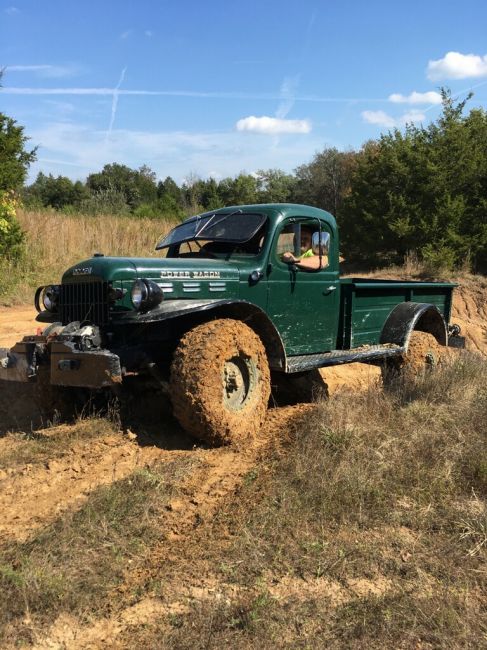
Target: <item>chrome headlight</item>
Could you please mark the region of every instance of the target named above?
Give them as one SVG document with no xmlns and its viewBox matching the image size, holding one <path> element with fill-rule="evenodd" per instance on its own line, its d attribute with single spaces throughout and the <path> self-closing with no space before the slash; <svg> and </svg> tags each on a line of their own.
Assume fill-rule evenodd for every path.
<svg viewBox="0 0 487 650">
<path fill-rule="evenodd" d="M 143 280 L 137 280 L 134 284 L 131 291 L 131 299 L 133 304 L 136 309 L 139 309 L 146 300 L 148 295 L 148 291 L 147 286 Z"/>
<path fill-rule="evenodd" d="M 158 305 L 163 299 L 163 294 L 162 290 L 153 280 L 142 279 L 134 282 L 131 292 L 131 300 L 136 310 L 148 310 Z"/>
<path fill-rule="evenodd" d="M 39 287 L 36 292 L 35 299 L 35 305 L 38 312 L 45 310 L 49 312 L 57 312 L 58 308 L 60 292 L 60 285 L 48 285 L 43 287 Z"/>
</svg>

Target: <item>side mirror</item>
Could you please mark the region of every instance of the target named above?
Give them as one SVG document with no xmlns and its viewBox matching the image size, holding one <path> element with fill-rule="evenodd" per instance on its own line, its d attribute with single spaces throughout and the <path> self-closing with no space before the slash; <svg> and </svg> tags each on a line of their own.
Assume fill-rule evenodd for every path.
<svg viewBox="0 0 487 650">
<path fill-rule="evenodd" d="M 314 255 L 329 255 L 330 235 L 328 232 L 321 231 L 323 232 L 314 232 L 312 236 L 312 251 Z"/>
</svg>

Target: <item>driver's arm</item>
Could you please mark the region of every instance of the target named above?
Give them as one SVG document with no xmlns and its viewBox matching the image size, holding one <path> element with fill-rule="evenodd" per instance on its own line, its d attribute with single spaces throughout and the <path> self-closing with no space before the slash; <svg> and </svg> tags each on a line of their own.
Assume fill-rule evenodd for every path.
<svg viewBox="0 0 487 650">
<path fill-rule="evenodd" d="M 326 267 L 328 264 L 328 260 L 327 256 L 321 256 L 321 265 L 319 255 L 314 255 L 312 256 L 305 257 L 295 262 L 297 267 L 306 270 L 317 270 Z"/>
<path fill-rule="evenodd" d="M 291 252 L 287 252 L 282 255 L 283 261 L 289 264 L 295 264 L 299 268 L 306 270 L 317 270 L 328 266 L 328 257 L 324 255 L 321 258 L 321 265 L 320 262 L 320 258 L 318 255 L 314 255 L 301 258 L 297 258 Z"/>
</svg>

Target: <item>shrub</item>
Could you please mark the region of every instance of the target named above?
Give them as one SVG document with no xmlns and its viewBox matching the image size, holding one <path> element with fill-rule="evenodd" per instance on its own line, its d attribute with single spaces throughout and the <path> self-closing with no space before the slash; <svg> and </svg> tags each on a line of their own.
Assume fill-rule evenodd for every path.
<svg viewBox="0 0 487 650">
<path fill-rule="evenodd" d="M 17 263 L 22 258 L 24 250 L 24 234 L 16 218 L 16 208 L 18 204 L 14 194 L 10 192 L 0 191 L 0 254 L 2 261 Z"/>
</svg>

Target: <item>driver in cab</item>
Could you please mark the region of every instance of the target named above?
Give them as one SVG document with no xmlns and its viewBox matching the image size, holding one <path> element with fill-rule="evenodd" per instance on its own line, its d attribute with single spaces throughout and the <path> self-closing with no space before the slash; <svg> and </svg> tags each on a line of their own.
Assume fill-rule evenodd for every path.
<svg viewBox="0 0 487 650">
<path fill-rule="evenodd" d="M 321 264 L 320 261 L 320 256 L 315 254 L 312 249 L 312 231 L 306 228 L 301 228 L 300 256 L 295 256 L 291 251 L 284 252 L 281 257 L 282 261 L 289 264 L 294 264 L 299 268 L 306 270 L 317 270 L 326 267 L 328 264 L 328 258 L 324 255 L 321 256 Z"/>
</svg>

